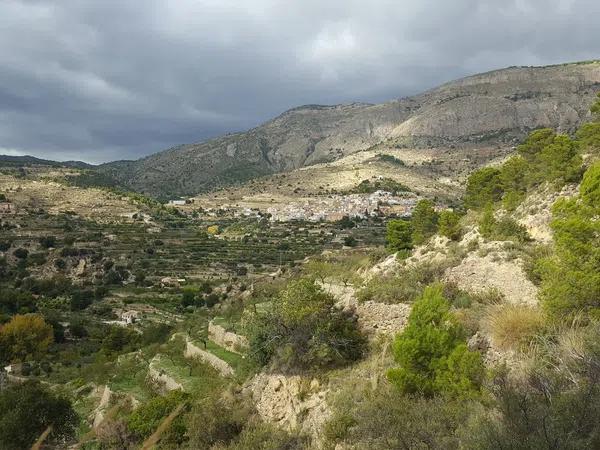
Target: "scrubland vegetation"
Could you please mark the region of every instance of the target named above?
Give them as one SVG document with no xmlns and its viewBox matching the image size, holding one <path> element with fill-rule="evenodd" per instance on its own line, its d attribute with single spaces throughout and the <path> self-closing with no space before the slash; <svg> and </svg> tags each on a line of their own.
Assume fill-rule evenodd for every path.
<svg viewBox="0 0 600 450">
<path fill-rule="evenodd" d="M 426 198 L 418 202 L 410 219 L 356 221 L 348 218 L 334 224 L 272 224 L 266 220 L 202 218 L 202 210 L 189 217 L 136 195 L 127 200 L 143 206 L 149 225 L 142 216 L 126 223 L 102 224 L 80 218 L 76 213 L 48 214 L 40 207 L 27 210 L 25 215 L 2 218 L 0 273 L 0 362 L 11 369 L 0 378 L 0 449 L 27 449 L 38 439 L 53 449 L 76 444 L 85 449 L 181 448 L 200 449 L 436 449 L 579 449 L 600 447 L 600 134 L 600 99 L 592 108 L 594 121 L 582 126 L 572 137 L 549 130 L 535 130 L 503 164 L 474 171 L 467 180 L 464 202 L 450 210 Z M 481 289 L 469 289 L 472 267 L 485 267 L 490 278 L 507 266 L 536 292 L 532 300 L 508 295 L 508 286 L 482 283 Z M 558 196 L 547 216 L 552 239 L 537 242 L 524 219 L 539 212 L 525 209 L 526 200 L 545 195 Z"/>
</svg>

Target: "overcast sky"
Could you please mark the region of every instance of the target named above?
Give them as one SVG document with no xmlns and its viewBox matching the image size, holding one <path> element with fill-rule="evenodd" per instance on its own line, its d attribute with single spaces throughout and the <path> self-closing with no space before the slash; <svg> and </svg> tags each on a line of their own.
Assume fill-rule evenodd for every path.
<svg viewBox="0 0 600 450">
<path fill-rule="evenodd" d="M 75 159 L 93 162 L 136 158 L 182 143 L 195 142 L 221 134 L 248 129 L 292 107 L 304 104 L 330 104 L 357 101 L 378 102 L 409 95 L 461 76 L 512 65 L 537 65 L 600 58 L 600 0 L 110 0 L 0 0 L 0 154 L 28 154 L 55 159 Z"/>
</svg>

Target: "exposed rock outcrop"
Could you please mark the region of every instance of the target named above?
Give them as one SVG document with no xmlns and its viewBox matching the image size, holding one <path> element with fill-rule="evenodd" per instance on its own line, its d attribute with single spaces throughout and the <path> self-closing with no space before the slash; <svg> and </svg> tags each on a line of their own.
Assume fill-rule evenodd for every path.
<svg viewBox="0 0 600 450">
<path fill-rule="evenodd" d="M 263 420 L 288 430 L 296 430 L 314 436 L 318 434 L 324 424 L 330 416 L 331 412 L 326 402 L 327 390 L 322 388 L 316 379 L 311 380 L 297 376 L 288 376 L 277 374 L 268 374 L 263 373 L 256 375 L 244 388 L 251 394 L 258 413 Z"/>
<path fill-rule="evenodd" d="M 401 331 L 406 325 L 411 309 L 410 305 L 401 303 L 397 304 L 387 304 L 370 301 L 366 301 L 358 304 L 356 307 L 356 311 L 358 318 L 358 324 L 361 330 L 370 335 L 394 335 Z"/>
<path fill-rule="evenodd" d="M 514 214 L 518 219 L 518 222 L 527 228 L 529 235 L 538 242 L 549 243 L 552 239 L 552 231 L 550 227 L 550 223 L 552 219 L 551 207 L 558 198 L 563 197 L 569 198 L 575 196 L 578 192 L 578 185 L 567 185 L 557 192 L 555 190 L 547 188 L 533 194 L 528 195 L 521 205 L 519 205 Z"/>
<path fill-rule="evenodd" d="M 100 396 L 100 400 L 96 408 L 91 412 L 92 424 L 93 428 L 98 427 L 102 422 L 104 420 L 105 414 L 110 404 L 113 393 L 108 385 L 103 386 L 105 387 L 97 387 L 92 395 L 96 395 L 101 392 Z"/>
<path fill-rule="evenodd" d="M 410 305 L 406 304 L 386 304 L 372 301 L 358 302 L 355 295 L 355 288 L 350 285 L 345 286 L 333 283 L 324 283 L 322 285 L 326 291 L 332 294 L 338 300 L 336 304 L 338 307 L 354 311 L 357 317 L 359 328 L 365 333 L 373 337 L 384 334 L 395 334 L 403 329 L 410 313 Z"/>
<path fill-rule="evenodd" d="M 537 288 L 527 277 L 520 264 L 519 259 L 507 260 L 503 258 L 504 255 L 493 252 L 481 257 L 476 253 L 471 253 L 455 267 L 447 269 L 444 276 L 446 280 L 454 283 L 462 290 L 475 294 L 484 293 L 491 290 L 495 290 L 501 293 L 508 303 L 533 305 L 537 305 Z"/>
</svg>

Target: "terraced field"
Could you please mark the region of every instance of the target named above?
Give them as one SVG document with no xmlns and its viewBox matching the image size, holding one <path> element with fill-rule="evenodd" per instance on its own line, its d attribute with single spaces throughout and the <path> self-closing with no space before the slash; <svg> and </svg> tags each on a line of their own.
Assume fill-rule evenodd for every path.
<svg viewBox="0 0 600 450">
<path fill-rule="evenodd" d="M 81 252 L 81 257 L 92 259 L 107 258 L 119 264 L 125 264 L 130 271 L 142 270 L 147 277 L 169 277 L 193 279 L 226 278 L 233 276 L 258 276 L 271 273 L 281 266 L 293 265 L 308 256 L 326 249 L 342 248 L 344 237 L 352 236 L 358 246 L 370 246 L 381 245 L 384 241 L 385 228 L 383 223 L 365 222 L 350 230 L 342 230 L 334 224 L 304 223 L 300 222 L 284 225 L 255 220 L 247 220 L 245 224 L 250 232 L 233 234 L 229 233 L 213 236 L 205 232 L 208 227 L 215 225 L 226 231 L 229 227 L 240 227 L 239 222 L 232 219 L 218 221 L 183 218 L 167 222 L 149 232 L 147 223 L 102 224 L 67 215 L 40 214 L 36 216 L 15 217 L 14 227 L 4 234 L 14 247 L 30 245 L 32 240 L 48 235 L 56 236 L 61 246 L 71 246 Z"/>
</svg>

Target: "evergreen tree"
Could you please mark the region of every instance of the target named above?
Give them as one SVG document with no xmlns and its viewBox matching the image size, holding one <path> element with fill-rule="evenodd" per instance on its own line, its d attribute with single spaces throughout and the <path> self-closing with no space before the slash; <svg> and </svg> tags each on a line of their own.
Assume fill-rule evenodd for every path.
<svg viewBox="0 0 600 450">
<path fill-rule="evenodd" d="M 408 251 L 413 248 L 412 233 L 413 235 L 413 228 L 411 223 L 405 220 L 390 220 L 387 225 L 386 241 L 388 249 L 393 252 Z"/>
<path fill-rule="evenodd" d="M 442 294 L 442 285 L 433 285 L 426 288 L 422 295 L 414 304 L 404 331 L 396 337 L 393 347 L 394 357 L 400 367 L 388 370 L 388 379 L 404 393 L 415 393 L 429 397 L 442 393 L 454 396 L 469 396 L 478 393 L 483 375 L 483 365 L 479 354 L 468 350 L 464 340 L 464 332 L 450 312 L 450 305 Z"/>
<path fill-rule="evenodd" d="M 418 245 L 423 243 L 437 232 L 439 215 L 435 210 L 434 203 L 430 200 L 425 199 L 419 201 L 414 208 L 411 221 L 413 230 L 412 235 L 412 239 L 413 243 Z"/>
</svg>

